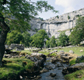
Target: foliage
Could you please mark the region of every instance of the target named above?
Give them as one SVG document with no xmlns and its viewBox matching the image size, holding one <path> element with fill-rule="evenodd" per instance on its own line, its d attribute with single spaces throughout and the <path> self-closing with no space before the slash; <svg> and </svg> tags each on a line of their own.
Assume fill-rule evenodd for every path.
<svg viewBox="0 0 84 80">
<path fill-rule="evenodd" d="M 12 30 L 14 31 L 9 32 L 7 36 L 6 44 L 10 45 L 12 43 L 21 44 L 19 43 L 23 41 L 23 37 L 21 33 L 16 30 Z"/>
<path fill-rule="evenodd" d="M 73 60 L 69 61 L 69 64 L 72 65 L 76 64 L 76 59 L 71 59 Z"/>
<path fill-rule="evenodd" d="M 15 59 L 11 58 L 9 59 L 7 58 L 2 59 L 6 62 L 8 63 L 4 64 L 4 66 L 2 67 L 0 67 L 0 80 L 12 80 L 10 79 L 14 80 L 18 77 L 16 76 L 20 76 L 19 75 L 23 70 L 30 69 L 32 72 L 32 69 L 31 69 L 33 66 L 33 62 L 31 60 L 24 58 L 13 58 Z M 23 62 L 27 62 L 27 66 L 26 64 L 23 68 L 22 63 Z"/>
<path fill-rule="evenodd" d="M 57 56 L 56 53 L 53 53 L 48 56 L 52 57 L 56 57 Z"/>
<path fill-rule="evenodd" d="M 68 19 L 70 19 L 70 16 L 68 16 Z"/>
<path fill-rule="evenodd" d="M 58 14 L 56 17 L 59 19 L 59 18 Z"/>
<path fill-rule="evenodd" d="M 56 47 L 56 43 L 55 36 L 52 36 L 50 39 L 50 47 Z"/>
<path fill-rule="evenodd" d="M 69 38 L 68 37 L 65 33 L 61 33 L 58 38 L 57 42 L 57 46 L 67 46 L 69 42 L 68 43 Z"/>
<path fill-rule="evenodd" d="M 49 48 L 50 46 L 50 40 L 46 40 L 46 47 Z"/>
<path fill-rule="evenodd" d="M 72 32 L 71 31 L 71 35 L 69 37 L 71 44 L 75 45 L 80 44 L 80 42 L 84 40 L 84 17 L 79 17 L 77 21 L 76 20 L 76 25 Z"/>
<path fill-rule="evenodd" d="M 24 41 L 22 43 L 27 47 L 29 47 L 31 42 L 31 36 L 30 35 L 27 31 L 22 34 L 24 39 Z"/>
<path fill-rule="evenodd" d="M 84 70 L 79 70 L 70 74 L 65 75 L 65 80 L 83 80 L 84 78 Z M 80 77 L 80 78 L 79 79 L 79 77 Z"/>
<path fill-rule="evenodd" d="M 44 39 L 48 39 L 48 38 L 47 34 L 45 30 L 42 29 L 40 30 L 35 34 L 32 36 L 32 46 L 39 47 L 37 48 L 42 48 L 44 44 Z"/>
<path fill-rule="evenodd" d="M 7 24 L 8 25 L 9 25 L 11 29 L 24 30 L 29 28 L 29 23 L 28 23 L 31 18 L 34 18 L 32 17 L 38 15 L 38 12 L 46 11 L 51 10 L 54 12 L 57 12 L 54 8 L 45 1 L 39 1 L 35 2 L 37 3 L 26 0 L 3 0 L 5 1 L 1 0 L 0 1 L 0 15 L 1 13 L 4 17 Z"/>
<path fill-rule="evenodd" d="M 48 39 L 46 42 L 46 46 L 47 48 L 52 47 L 50 48 L 55 47 L 56 47 L 56 41 L 55 36 L 52 36 L 49 41 Z"/>
</svg>

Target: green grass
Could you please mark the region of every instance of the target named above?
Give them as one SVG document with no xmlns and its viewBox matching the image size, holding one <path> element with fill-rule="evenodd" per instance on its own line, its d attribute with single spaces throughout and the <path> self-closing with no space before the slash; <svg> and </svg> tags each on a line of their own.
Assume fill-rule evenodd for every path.
<svg viewBox="0 0 84 80">
<path fill-rule="evenodd" d="M 0 80 L 6 80 L 4 79 L 10 80 L 10 78 L 13 78 L 17 76 L 20 72 L 26 69 L 31 69 L 33 66 L 33 62 L 31 60 L 24 58 L 9 58 L 11 59 L 4 58 L 3 61 L 4 59 L 7 63 L 3 65 L 5 66 L 1 67 L 0 68 Z M 27 65 L 23 66 L 22 63 L 23 61 L 27 62 Z"/>
<path fill-rule="evenodd" d="M 67 52 L 69 52 L 71 49 L 74 53 L 75 54 L 78 56 L 84 55 L 84 47 L 63 47 L 65 48 L 61 48 L 50 50 L 43 49 L 42 51 L 39 51 L 39 53 L 43 53 L 43 54 L 47 55 L 51 52 L 55 50 L 59 51 L 58 52 L 62 50 L 62 51 Z M 83 50 L 83 52 L 80 52 L 80 50 Z"/>
<path fill-rule="evenodd" d="M 50 54 L 51 57 L 56 57 L 56 53 L 51 53 L 53 54 Z"/>
<path fill-rule="evenodd" d="M 70 61 L 69 64 L 72 65 L 76 64 L 76 59 L 74 59 Z"/>
<path fill-rule="evenodd" d="M 50 51 L 46 51 L 44 48 L 44 50 L 37 52 L 40 53 L 41 53 L 47 56 L 48 56 L 49 52 Z"/>
<path fill-rule="evenodd" d="M 65 75 L 65 80 L 84 80 L 84 68 L 82 70 L 78 70 L 75 72 Z M 76 59 L 71 60 L 69 63 L 70 63 L 70 65 L 73 65 L 77 63 L 81 63 L 81 62 L 84 62 L 84 58 L 82 57 L 82 58 L 77 59 L 77 62 Z M 80 49 L 83 49 L 84 50 L 84 47 L 76 47 L 76 48 L 74 47 L 73 51 L 75 51 L 77 55 L 80 55 L 81 56 L 81 55 L 84 55 L 84 52 L 83 52 L 81 54 Z M 77 54 L 77 51 L 79 51 Z M 79 52 L 80 54 L 78 54 Z M 76 49 L 76 50 L 75 49 Z"/>
<path fill-rule="evenodd" d="M 65 80 L 84 80 L 84 70 L 78 70 L 79 71 L 74 72 L 65 76 Z M 80 76 L 78 77 L 78 76 Z M 79 78 L 80 77 L 80 78 Z"/>
<path fill-rule="evenodd" d="M 67 47 L 60 49 L 55 49 L 59 51 L 58 52 L 61 50 L 63 50 L 65 52 L 69 52 L 71 50 L 75 52 L 73 53 L 79 56 L 84 55 L 84 51 L 84 47 Z M 81 48 L 83 51 L 83 52 L 80 52 Z"/>
</svg>

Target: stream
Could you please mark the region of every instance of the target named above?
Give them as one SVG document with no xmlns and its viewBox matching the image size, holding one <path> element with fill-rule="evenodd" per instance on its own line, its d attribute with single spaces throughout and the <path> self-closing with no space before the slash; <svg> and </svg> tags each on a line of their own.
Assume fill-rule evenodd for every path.
<svg viewBox="0 0 84 80">
<path fill-rule="evenodd" d="M 40 74 L 41 78 L 38 80 L 65 80 L 63 75 L 62 72 L 63 68 L 68 67 L 68 64 L 66 64 L 59 62 L 54 63 L 56 64 L 51 63 L 51 58 L 49 58 L 51 57 L 47 58 L 46 62 L 44 64 L 44 68 L 50 71 Z M 50 75 L 52 73 L 57 75 L 53 77 L 50 76 Z"/>
<path fill-rule="evenodd" d="M 63 68 L 68 67 L 70 65 L 68 64 L 62 63 L 58 61 L 56 63 L 52 63 L 52 61 L 51 63 L 52 57 L 47 57 L 45 62 L 44 63 L 44 67 L 45 68 L 41 69 L 45 71 L 43 72 L 38 75 L 36 75 L 40 77 L 38 78 L 35 77 L 34 79 L 34 77 L 30 79 L 26 78 L 28 79 L 25 78 L 21 80 L 65 80 L 64 77 L 64 75 L 62 73 Z"/>
</svg>

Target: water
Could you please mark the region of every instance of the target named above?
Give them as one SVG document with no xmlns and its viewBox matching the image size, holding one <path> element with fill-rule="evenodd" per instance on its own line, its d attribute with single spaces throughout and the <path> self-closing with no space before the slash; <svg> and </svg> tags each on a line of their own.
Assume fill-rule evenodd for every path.
<svg viewBox="0 0 84 80">
<path fill-rule="evenodd" d="M 47 72 L 39 74 L 40 77 L 41 75 L 41 78 L 39 79 L 37 79 L 33 77 L 33 79 L 30 79 L 26 78 L 28 79 L 24 78 L 23 80 L 65 80 L 64 77 L 64 75 L 62 73 L 63 68 L 68 67 L 68 64 L 66 64 L 59 62 L 54 63 L 56 64 L 51 63 L 51 58 L 49 58 L 51 57 L 47 58 L 46 62 L 44 64 L 44 69 L 49 70 Z M 57 75 L 53 77 L 50 76 L 50 75 L 52 73 Z"/>
<path fill-rule="evenodd" d="M 54 64 L 50 62 L 51 58 L 47 58 L 47 59 L 44 65 L 45 67 L 43 68 L 48 69 L 49 69 L 49 66 L 51 70 L 50 70 L 47 72 L 40 74 L 41 78 L 38 80 L 65 80 L 64 77 L 64 75 L 62 73 L 63 68 L 67 67 L 69 65 L 58 62 L 55 64 Z M 55 77 L 51 77 L 50 74 L 51 73 L 57 74 L 56 75 Z"/>
</svg>

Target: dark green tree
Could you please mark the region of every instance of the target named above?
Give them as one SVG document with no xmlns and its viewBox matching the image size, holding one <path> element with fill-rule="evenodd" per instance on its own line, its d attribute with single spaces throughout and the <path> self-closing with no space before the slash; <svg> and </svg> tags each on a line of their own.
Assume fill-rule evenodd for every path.
<svg viewBox="0 0 84 80">
<path fill-rule="evenodd" d="M 80 44 L 80 42 L 84 40 L 84 17 L 79 17 L 76 22 L 76 26 L 73 28 L 73 32 L 72 30 L 70 37 L 69 35 L 69 40 L 71 44 L 75 45 Z"/>
<path fill-rule="evenodd" d="M 56 41 L 55 36 L 52 36 L 50 39 L 50 47 L 56 47 Z"/>
<path fill-rule="evenodd" d="M 34 46 L 42 49 L 42 48 L 44 45 L 44 39 L 48 39 L 48 38 L 47 34 L 45 30 L 42 29 L 40 30 L 35 34 L 32 36 L 32 45 Z"/>
<path fill-rule="evenodd" d="M 57 46 L 67 46 L 69 44 L 69 40 L 68 36 L 64 33 L 61 33 L 58 38 L 57 42 Z"/>
<path fill-rule="evenodd" d="M 36 3 L 32 2 L 29 0 L 0 0 L 0 67 L 2 64 L 2 59 L 4 54 L 5 48 L 5 46 L 4 45 L 6 40 L 7 34 L 10 29 L 16 29 L 21 31 L 29 28 L 29 23 L 28 23 L 32 17 L 38 14 L 38 11 L 42 12 L 43 10 L 45 11 L 52 10 L 54 12 L 58 12 L 56 11 L 55 10 L 52 6 L 48 5 L 46 1 L 37 1 Z"/>
<path fill-rule="evenodd" d="M 27 47 L 29 47 L 31 42 L 31 36 L 30 35 L 27 31 L 22 34 L 23 35 L 23 39 L 24 39 L 22 43 Z"/>
<path fill-rule="evenodd" d="M 21 33 L 22 32 L 19 32 L 15 30 L 12 31 L 7 34 L 7 38 L 6 43 L 7 44 L 9 45 L 13 43 L 20 44 L 20 42 L 23 42 L 23 37 Z"/>
<path fill-rule="evenodd" d="M 50 46 L 50 40 L 46 40 L 46 47 L 49 48 Z"/>
</svg>

